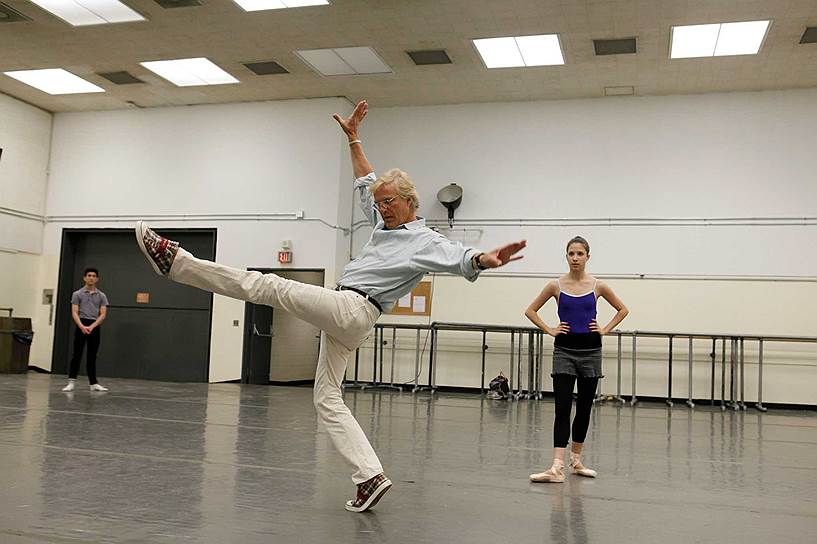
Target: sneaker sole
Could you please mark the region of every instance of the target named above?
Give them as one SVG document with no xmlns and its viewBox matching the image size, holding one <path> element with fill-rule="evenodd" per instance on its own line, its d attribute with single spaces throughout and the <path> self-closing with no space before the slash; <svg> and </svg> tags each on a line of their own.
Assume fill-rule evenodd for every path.
<svg viewBox="0 0 817 544">
<path fill-rule="evenodd" d="M 139 245 L 140 249 L 156 273 L 161 276 L 165 276 L 164 275 L 154 261 L 146 249 L 143 238 L 144 238 L 144 230 L 145 226 L 143 221 L 139 220 L 136 224 L 135 229 L 135 233 L 138 245 Z"/>
<path fill-rule="evenodd" d="M 356 507 L 345 505 L 346 510 L 357 513 L 365 511 L 375 506 L 386 492 L 391 488 L 392 482 L 388 479 L 387 479 L 377 487 L 367 501 L 359 507 Z"/>
</svg>

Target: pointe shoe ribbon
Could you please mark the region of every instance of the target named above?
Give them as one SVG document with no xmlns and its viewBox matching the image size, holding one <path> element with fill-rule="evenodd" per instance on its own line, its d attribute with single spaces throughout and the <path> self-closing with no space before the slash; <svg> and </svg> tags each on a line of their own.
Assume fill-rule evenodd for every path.
<svg viewBox="0 0 817 544">
<path fill-rule="evenodd" d="M 576 455 L 571 452 L 571 461 L 569 467 L 572 473 L 578 475 L 591 478 L 595 478 L 597 476 L 597 472 L 582 465 L 580 455 Z"/>
</svg>

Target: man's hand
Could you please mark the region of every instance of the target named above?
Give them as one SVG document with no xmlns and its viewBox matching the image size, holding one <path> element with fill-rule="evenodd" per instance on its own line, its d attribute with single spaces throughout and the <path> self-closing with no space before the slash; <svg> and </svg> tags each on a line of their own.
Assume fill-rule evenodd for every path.
<svg viewBox="0 0 817 544">
<path fill-rule="evenodd" d="M 511 243 L 484 254 L 479 259 L 481 266 L 487 268 L 497 268 L 509 263 L 523 258 L 523 255 L 515 255 L 520 251 L 526 247 L 526 240 Z"/>
<path fill-rule="evenodd" d="M 83 325 L 81 325 L 81 330 L 84 334 L 88 335 L 91 334 L 92 329 L 90 327 Z"/>
<path fill-rule="evenodd" d="M 346 134 L 350 141 L 353 140 L 358 139 L 358 131 L 360 124 L 365 117 L 368 111 L 368 106 L 367 101 L 363 100 L 358 103 L 353 111 L 348 118 L 344 120 L 337 114 L 333 114 L 333 118 L 337 121 L 344 133 Z"/>
</svg>

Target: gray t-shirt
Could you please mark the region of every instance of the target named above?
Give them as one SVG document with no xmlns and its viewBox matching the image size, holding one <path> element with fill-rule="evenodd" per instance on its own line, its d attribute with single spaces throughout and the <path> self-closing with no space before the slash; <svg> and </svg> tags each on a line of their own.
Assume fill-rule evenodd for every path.
<svg viewBox="0 0 817 544">
<path fill-rule="evenodd" d="M 99 290 L 89 291 L 84 286 L 72 294 L 71 305 L 78 305 L 79 315 L 80 319 L 88 319 L 97 320 L 102 306 L 108 306 L 108 300 L 105 294 Z"/>
</svg>

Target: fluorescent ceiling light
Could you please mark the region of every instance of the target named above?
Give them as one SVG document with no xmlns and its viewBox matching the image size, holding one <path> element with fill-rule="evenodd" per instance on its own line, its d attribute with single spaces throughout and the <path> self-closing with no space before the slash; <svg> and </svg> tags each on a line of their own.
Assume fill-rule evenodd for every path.
<svg viewBox="0 0 817 544">
<path fill-rule="evenodd" d="M 518 67 L 524 66 L 524 62 L 520 51 L 513 37 L 505 37 L 501 38 L 477 39 L 473 41 L 487 68 L 495 68 Z"/>
<path fill-rule="evenodd" d="M 672 39 L 670 55 L 671 59 L 717 56 L 742 55 L 757 54 L 764 39 L 771 20 L 680 26 L 672 27 Z"/>
<path fill-rule="evenodd" d="M 722 24 L 718 41 L 715 51 L 715 56 L 739 55 L 746 55 L 757 54 L 760 48 L 770 22 L 771 21 L 753 21 Z"/>
<path fill-rule="evenodd" d="M 141 15 L 118 0 L 30 0 L 34 3 L 74 26 L 80 26 L 139 21 L 146 20 Z"/>
<path fill-rule="evenodd" d="M 325 76 L 392 73 L 391 69 L 377 54 L 371 47 L 348 47 L 344 48 L 308 50 L 299 50 L 295 53 L 316 71 Z"/>
<path fill-rule="evenodd" d="M 254 11 L 278 9 L 292 8 L 310 6 L 327 5 L 330 3 L 326 0 L 234 0 L 240 7 L 246 11 Z"/>
<path fill-rule="evenodd" d="M 564 65 L 564 60 L 560 46 L 558 36 L 554 34 L 544 35 L 517 37 L 516 41 L 521 53 L 526 66 Z"/>
<path fill-rule="evenodd" d="M 238 83 L 239 81 L 206 58 L 191 58 L 174 60 L 141 62 L 140 64 L 163 78 L 180 87 L 208 85 L 231 84 Z"/>
<path fill-rule="evenodd" d="M 105 92 L 103 89 L 63 69 L 39 69 L 37 70 L 15 71 L 5 72 L 6 75 L 49 94 L 55 95 Z"/>
<path fill-rule="evenodd" d="M 559 41 L 558 35 L 554 34 L 543 35 L 478 39 L 472 40 L 487 68 L 527 67 L 551 65 L 564 65 L 564 60 Z"/>
</svg>

